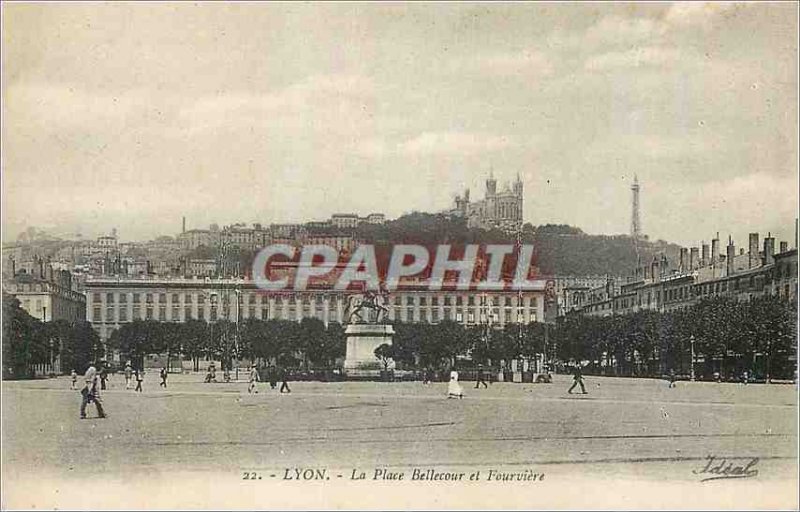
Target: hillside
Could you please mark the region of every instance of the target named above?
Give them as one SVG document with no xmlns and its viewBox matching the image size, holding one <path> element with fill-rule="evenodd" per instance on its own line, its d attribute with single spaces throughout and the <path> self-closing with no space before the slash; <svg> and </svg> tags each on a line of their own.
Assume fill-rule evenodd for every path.
<svg viewBox="0 0 800 512">
<path fill-rule="evenodd" d="M 623 277 L 631 275 L 638 262 L 632 240 L 628 235 L 590 235 L 570 226 L 561 226 L 565 229 L 555 229 L 551 226 L 541 226 L 535 229 L 533 237 L 537 251 L 539 268 L 544 274 L 574 275 L 608 275 Z M 663 241 L 652 242 L 642 241 L 640 245 L 643 262 L 648 262 L 657 254 L 666 253 L 668 260 L 673 263 L 678 261 L 680 246 Z"/>
<path fill-rule="evenodd" d="M 522 243 L 533 243 L 536 248 L 535 257 L 541 273 L 551 275 L 606 275 L 625 277 L 631 275 L 636 265 L 636 256 L 631 237 L 624 235 L 590 235 L 575 227 L 564 225 L 552 225 L 534 226 L 525 223 L 522 234 Z M 515 243 L 515 236 L 494 230 L 469 229 L 463 219 L 455 219 L 436 214 L 418 213 L 414 212 L 381 225 L 362 225 L 357 232 L 357 236 L 366 242 L 379 244 L 394 243 L 414 243 L 426 245 L 440 243 Z M 650 261 L 655 254 L 666 253 L 670 262 L 676 262 L 679 255 L 679 246 L 663 241 L 641 243 L 642 261 Z"/>
</svg>

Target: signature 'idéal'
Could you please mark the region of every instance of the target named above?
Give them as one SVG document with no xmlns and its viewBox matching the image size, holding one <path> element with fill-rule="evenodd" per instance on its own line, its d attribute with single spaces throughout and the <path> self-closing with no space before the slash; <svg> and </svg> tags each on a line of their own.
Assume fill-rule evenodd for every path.
<svg viewBox="0 0 800 512">
<path fill-rule="evenodd" d="M 751 458 L 747 463 L 735 464 L 729 461 L 725 458 L 719 458 L 709 455 L 706 464 L 703 468 L 693 470 L 693 474 L 706 475 L 700 482 L 722 479 L 748 478 L 757 476 L 759 472 L 755 467 L 759 461 L 758 457 Z"/>
</svg>

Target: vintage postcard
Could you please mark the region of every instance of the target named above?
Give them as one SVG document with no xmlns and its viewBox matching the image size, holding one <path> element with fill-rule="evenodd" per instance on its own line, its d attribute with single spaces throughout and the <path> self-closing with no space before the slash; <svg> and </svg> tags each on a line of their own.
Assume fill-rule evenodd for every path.
<svg viewBox="0 0 800 512">
<path fill-rule="evenodd" d="M 2 7 L 2 510 L 532 510 L 798 510 L 798 3 L 788 2 L 7 2 Z"/>
</svg>

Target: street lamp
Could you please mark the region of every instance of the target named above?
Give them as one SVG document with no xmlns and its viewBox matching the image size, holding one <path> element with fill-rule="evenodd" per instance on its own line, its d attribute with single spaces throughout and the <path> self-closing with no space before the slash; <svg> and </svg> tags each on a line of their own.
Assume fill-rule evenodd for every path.
<svg viewBox="0 0 800 512">
<path fill-rule="evenodd" d="M 217 301 L 217 296 L 216 292 L 210 291 L 203 292 L 203 296 L 208 298 L 209 302 L 209 311 L 208 320 L 210 324 L 209 341 L 209 347 L 211 347 L 213 342 L 213 334 L 215 319 L 211 319 L 211 312 L 214 311 Z"/>
<path fill-rule="evenodd" d="M 239 328 L 240 310 L 240 306 L 241 290 L 237 288 L 234 290 L 235 294 L 236 304 L 235 323 L 234 346 L 235 358 L 236 364 L 235 373 L 235 377 L 238 382 L 239 376 Z"/>
<path fill-rule="evenodd" d="M 691 357 L 690 379 L 693 383 L 695 380 L 695 350 L 694 346 L 695 342 L 695 338 L 694 335 L 690 335 Z"/>
</svg>

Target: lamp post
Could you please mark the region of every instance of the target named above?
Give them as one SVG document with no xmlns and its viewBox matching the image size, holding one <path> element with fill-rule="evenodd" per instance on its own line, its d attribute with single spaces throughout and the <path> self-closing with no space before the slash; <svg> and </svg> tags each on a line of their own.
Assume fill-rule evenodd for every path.
<svg viewBox="0 0 800 512">
<path fill-rule="evenodd" d="M 211 319 L 211 312 L 215 310 L 217 300 L 217 296 L 216 292 L 209 291 L 204 294 L 209 300 L 209 314 L 208 319 L 210 324 L 209 341 L 209 348 L 211 347 L 214 341 L 213 336 L 214 325 L 217 319 Z"/>
<path fill-rule="evenodd" d="M 690 379 L 693 383 L 695 380 L 695 350 L 694 346 L 695 342 L 695 338 L 694 335 L 690 335 L 691 356 Z"/>
<path fill-rule="evenodd" d="M 238 382 L 239 376 L 239 330 L 240 308 L 240 303 L 241 291 L 238 287 L 238 276 L 237 279 L 237 288 L 234 290 L 235 294 L 236 305 L 235 322 L 234 345 L 235 359 L 236 363 L 235 374 L 235 378 Z"/>
</svg>

